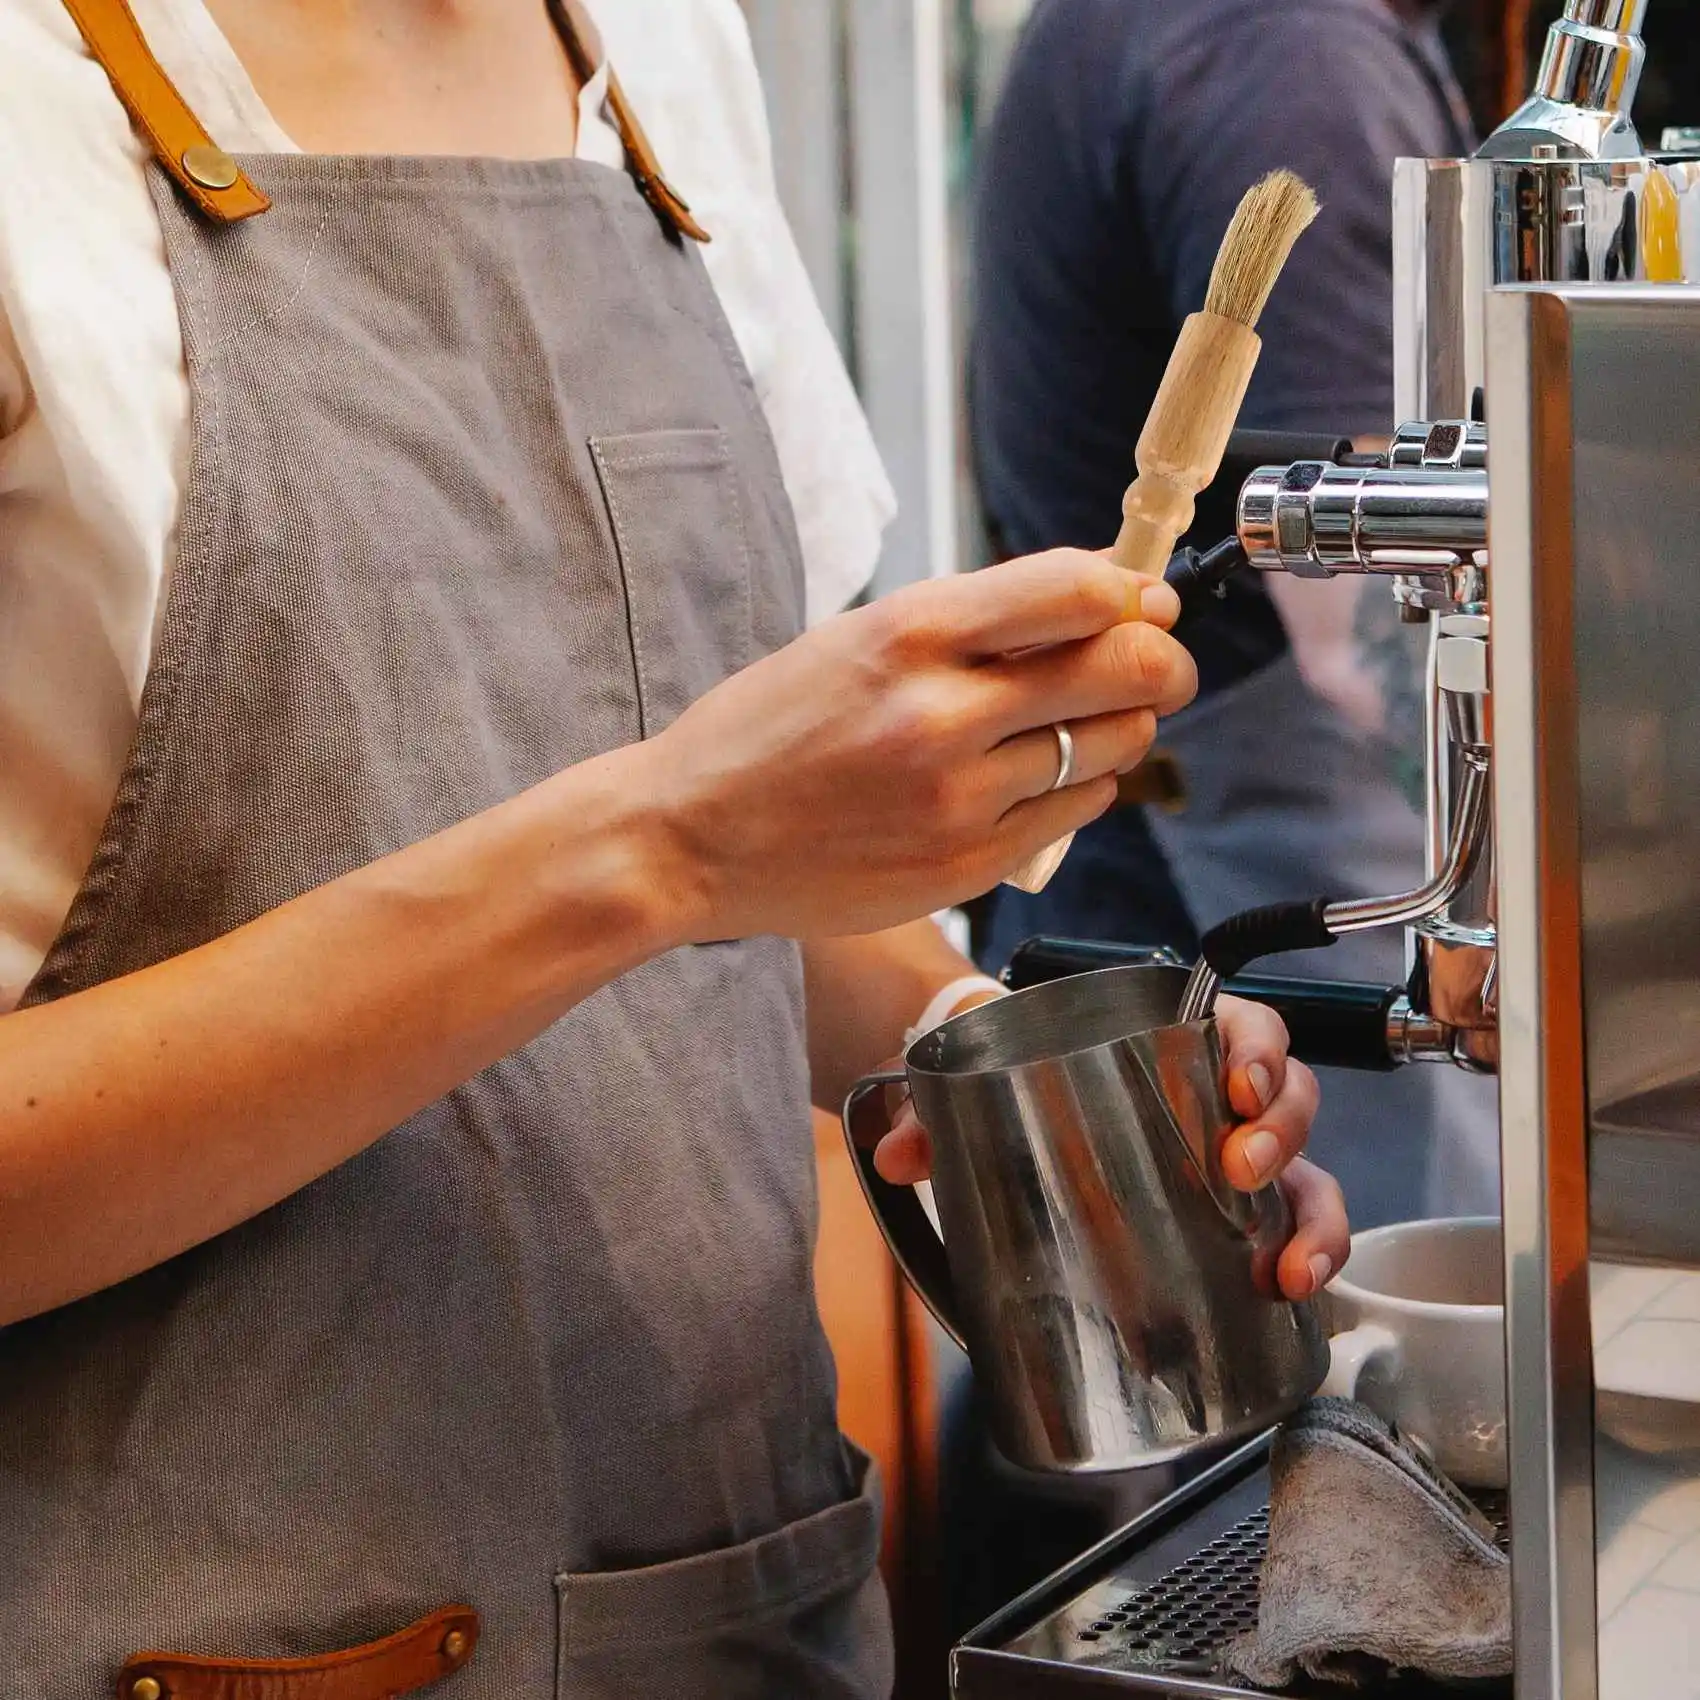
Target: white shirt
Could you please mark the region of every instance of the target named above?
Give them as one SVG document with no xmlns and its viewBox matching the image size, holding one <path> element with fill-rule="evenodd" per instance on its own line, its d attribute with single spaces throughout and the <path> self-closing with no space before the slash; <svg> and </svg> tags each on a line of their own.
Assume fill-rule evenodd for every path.
<svg viewBox="0 0 1700 1700">
<path fill-rule="evenodd" d="M 148 155 L 100 67 L 90 58 L 61 0 L 0 0 L 0 590 L 0 1010 L 12 1008 L 60 928 L 102 829 L 130 744 L 172 557 L 188 454 L 189 398 L 176 305 L 144 172 Z M 894 498 L 778 203 L 757 68 L 737 0 L 594 0 L 603 41 L 665 169 L 715 239 L 703 253 L 766 410 L 803 542 L 811 620 L 839 610 L 868 582 Z M 217 142 L 232 152 L 293 151 L 201 0 L 131 0 L 152 49 Z M 581 99 L 579 155 L 617 164 L 620 144 L 602 111 L 603 77 Z"/>
</svg>

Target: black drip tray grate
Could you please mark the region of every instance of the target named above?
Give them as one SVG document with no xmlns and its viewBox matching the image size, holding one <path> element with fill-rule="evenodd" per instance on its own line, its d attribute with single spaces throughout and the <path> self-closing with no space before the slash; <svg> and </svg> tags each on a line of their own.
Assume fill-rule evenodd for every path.
<svg viewBox="0 0 1700 1700">
<path fill-rule="evenodd" d="M 952 1692 L 962 1700 L 1047 1700 L 1079 1688 L 1095 1697 L 1118 1691 L 1174 1700 L 1268 1700 L 1224 1673 L 1223 1657 L 1232 1642 L 1256 1628 L 1269 1530 L 1267 1436 L 1223 1460 L 1167 1500 L 979 1627 L 952 1654 Z M 1443 1700 L 1457 1692 L 1412 1676 L 1386 1685 L 1404 1700 Z M 1505 1495 L 1477 1497 L 1503 1549 L 1509 1547 Z M 1303 1682 L 1289 1691 L 1288 1700 L 1342 1700 L 1342 1689 Z M 1478 1686 L 1475 1700 L 1511 1700 L 1509 1683 Z"/>
<path fill-rule="evenodd" d="M 1224 1650 L 1234 1639 L 1256 1627 L 1259 1607 L 1259 1578 L 1268 1538 L 1268 1511 L 1262 1509 L 1235 1526 L 1148 1588 L 1125 1599 L 1076 1632 L 1076 1639 L 1097 1654 L 1115 1654 L 1124 1662 L 1180 1672 L 1215 1669 Z"/>
</svg>

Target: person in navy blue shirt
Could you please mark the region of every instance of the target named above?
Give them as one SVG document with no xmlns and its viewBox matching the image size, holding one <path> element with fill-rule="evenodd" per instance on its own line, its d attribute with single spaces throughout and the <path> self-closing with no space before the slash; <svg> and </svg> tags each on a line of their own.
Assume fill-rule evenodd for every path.
<svg viewBox="0 0 1700 1700">
<path fill-rule="evenodd" d="M 1134 446 L 1182 319 L 1201 306 L 1223 232 L 1244 190 L 1272 168 L 1293 168 L 1319 192 L 1323 213 L 1296 247 L 1259 324 L 1264 346 L 1240 419 L 1242 425 L 1376 439 L 1393 429 L 1391 176 L 1399 156 L 1456 156 L 1473 150 L 1470 122 L 1441 44 L 1434 8 L 1376 0 L 1260 0 L 1038 0 L 1018 41 L 976 162 L 969 373 L 972 452 L 988 528 L 998 553 L 1108 544 L 1115 536 Z M 1400 627 L 1389 587 L 1378 581 L 1320 583 L 1242 575 L 1176 629 L 1199 665 L 1200 701 L 1159 730 L 1188 798 L 1178 814 L 1122 807 L 1083 833 L 1047 890 L 1036 896 L 1001 887 L 976 912 L 976 954 L 995 971 L 1022 939 L 1042 932 L 1197 950 L 1199 932 L 1240 907 L 1291 897 L 1378 895 L 1421 879 L 1422 629 Z M 1490 1201 L 1493 1150 L 1435 1153 L 1456 1174 L 1429 1177 L 1421 1136 L 1378 1154 L 1355 1220 L 1429 1202 L 1467 1209 Z M 1402 942 L 1389 933 L 1281 964 L 1281 971 L 1401 980 Z M 1339 1081 L 1317 1124 L 1318 1150 L 1349 1169 L 1363 1083 Z M 1426 1125 L 1459 1090 L 1414 1080 L 1374 1090 Z M 1203 502 L 1191 540 L 1208 546 L 1232 530 L 1232 488 L 1224 485 Z"/>
<path fill-rule="evenodd" d="M 976 157 L 969 376 L 973 459 L 989 533 L 1000 555 L 1112 542 L 1138 436 L 1184 316 L 1201 307 L 1219 243 L 1243 191 L 1272 168 L 1291 167 L 1317 190 L 1324 210 L 1296 247 L 1259 325 L 1264 345 L 1240 424 L 1382 439 L 1393 429 L 1391 187 L 1395 159 L 1472 152 L 1471 126 L 1428 5 L 1369 0 L 1036 0 Z M 1172 946 L 1191 957 L 1202 930 L 1238 908 L 1283 898 L 1391 893 L 1421 880 L 1422 629 L 1402 628 L 1385 582 L 1310 584 L 1275 575 L 1236 583 L 1176 628 L 1199 665 L 1200 700 L 1158 731 L 1187 795 L 1179 813 L 1121 807 L 1084 832 L 1044 894 L 1001 888 L 976 907 L 976 955 L 995 972 L 1020 940 L 1039 933 Z M 1346 1188 L 1356 1226 L 1403 1216 L 1498 1208 L 1492 1086 L 1445 1070 L 1409 1070 L 1396 1077 L 1329 1077 L 1313 1143 Z M 996 1482 L 979 1475 L 965 1443 L 954 1448 L 952 1534 L 984 1560 L 1016 1553 L 1015 1564 L 968 1580 L 958 1618 L 1017 1591 L 1105 1531 L 1104 1501 L 1057 1499 L 1048 1518 L 1029 1500 L 999 1526 Z M 1281 959 L 1278 971 L 1402 981 L 1403 940 L 1387 932 L 1345 942 L 1325 956 Z M 1202 503 L 1191 541 L 1208 546 L 1232 530 L 1231 488 Z"/>
</svg>

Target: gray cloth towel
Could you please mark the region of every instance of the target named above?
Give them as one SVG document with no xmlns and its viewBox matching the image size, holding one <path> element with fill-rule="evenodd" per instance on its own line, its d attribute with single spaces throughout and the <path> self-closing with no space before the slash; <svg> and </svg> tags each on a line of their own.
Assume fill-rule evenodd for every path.
<svg viewBox="0 0 1700 1700">
<path fill-rule="evenodd" d="M 1283 1688 L 1300 1676 L 1358 1685 L 1397 1670 L 1454 1680 L 1506 1676 L 1512 1669 L 1509 1563 L 1485 1517 L 1405 1439 L 1362 1405 L 1331 1398 L 1310 1401 L 1284 1428 L 1273 1447 L 1269 1545 L 1263 1573 L 1258 1628 L 1231 1645 L 1224 1658 L 1230 1671 L 1258 1687 Z"/>
</svg>

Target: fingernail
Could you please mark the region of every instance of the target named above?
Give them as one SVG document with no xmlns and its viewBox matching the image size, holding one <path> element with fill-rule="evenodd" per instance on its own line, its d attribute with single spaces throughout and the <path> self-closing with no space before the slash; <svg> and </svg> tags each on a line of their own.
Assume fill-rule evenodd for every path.
<svg viewBox="0 0 1700 1700">
<path fill-rule="evenodd" d="M 1313 1293 L 1321 1292 L 1325 1288 L 1333 1273 L 1332 1261 L 1327 1254 L 1319 1252 L 1312 1254 L 1308 1261 L 1308 1267 L 1313 1279 Z"/>
<path fill-rule="evenodd" d="M 1139 613 L 1141 618 L 1152 623 L 1165 624 L 1173 623 L 1179 616 L 1181 609 L 1179 597 L 1172 587 L 1163 582 L 1142 587 L 1139 600 Z"/>
<path fill-rule="evenodd" d="M 1270 1100 L 1272 1089 L 1272 1078 L 1268 1069 L 1260 1063 L 1254 1063 L 1248 1066 L 1246 1073 L 1255 1095 L 1258 1109 L 1266 1108 Z"/>
<path fill-rule="evenodd" d="M 1260 1184 L 1270 1176 L 1280 1162 L 1281 1146 L 1278 1137 L 1268 1130 L 1256 1130 L 1244 1137 L 1241 1143 L 1242 1156 L 1256 1183 Z"/>
</svg>

